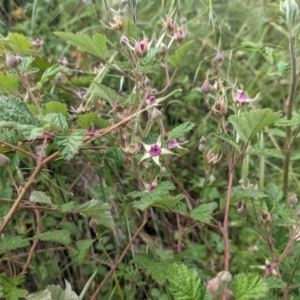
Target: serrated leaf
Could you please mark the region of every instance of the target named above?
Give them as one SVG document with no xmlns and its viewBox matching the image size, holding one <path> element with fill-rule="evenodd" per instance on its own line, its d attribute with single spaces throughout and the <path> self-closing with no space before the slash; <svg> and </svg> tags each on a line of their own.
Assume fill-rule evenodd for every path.
<svg viewBox="0 0 300 300">
<path fill-rule="evenodd" d="M 201 205 L 190 212 L 190 217 L 195 220 L 205 223 L 209 223 L 213 212 L 218 206 L 218 204 L 214 202 L 210 202 L 212 203 L 207 203 L 201 204 Z"/>
<path fill-rule="evenodd" d="M 34 60 L 35 60 L 35 58 L 30 56 L 25 56 L 27 57 L 23 57 L 20 65 L 19 66 L 22 71 L 23 71 L 26 75 L 31 68 L 31 65 Z"/>
<path fill-rule="evenodd" d="M 145 137 L 142 138 L 142 142 L 149 145 L 155 144 L 157 142 L 159 135 L 160 134 L 155 133 L 151 133 Z"/>
<path fill-rule="evenodd" d="M 7 251 L 12 250 L 23 247 L 29 246 L 30 244 L 28 240 L 29 239 L 25 239 L 21 236 L 5 236 L 3 240 L 1 241 L 0 246 L 0 253 L 3 253 Z"/>
<path fill-rule="evenodd" d="M 15 277 L 11 278 L 6 275 L 2 274 L 1 276 L 0 274 L 0 286 L 3 287 L 3 292 L 6 300 L 19 300 L 20 298 L 24 298 L 29 293 L 24 289 L 20 289 L 16 286 L 23 284 L 25 281 L 25 276 L 23 275 L 19 275 Z"/>
<path fill-rule="evenodd" d="M 102 98 L 108 101 L 113 109 L 114 107 L 114 105 L 118 102 L 123 103 L 127 100 L 126 99 L 118 94 L 117 93 L 116 91 L 108 87 L 107 86 L 97 82 L 93 82 L 93 83 L 95 86 L 94 94 L 98 96 L 96 97 Z"/>
<path fill-rule="evenodd" d="M 273 157 L 282 158 L 284 157 L 281 151 L 275 150 L 277 149 L 264 148 L 254 147 L 250 147 L 252 148 L 248 148 L 246 152 L 247 155 L 253 155 L 269 157 Z"/>
<path fill-rule="evenodd" d="M 47 113 L 49 114 L 39 116 L 40 123 L 42 124 L 45 131 L 57 131 L 55 130 L 62 131 L 67 131 L 68 129 L 68 124 L 66 118 L 60 113 Z"/>
<path fill-rule="evenodd" d="M 109 228 L 113 228 L 114 224 L 112 216 L 110 211 L 110 207 L 108 204 L 101 201 L 96 200 L 92 200 L 87 202 L 83 204 L 77 206 L 74 210 L 80 213 L 86 217 L 90 217 L 94 219 L 99 224 L 101 224 Z"/>
<path fill-rule="evenodd" d="M 168 279 L 168 274 L 170 266 L 176 262 L 180 261 L 181 257 L 182 256 L 178 255 L 172 259 L 160 260 L 155 259 L 146 254 L 142 254 L 135 257 L 135 258 L 131 260 L 131 263 L 137 264 L 140 269 L 144 269 L 145 270 L 147 275 L 150 276 L 161 285 L 165 283 L 166 279 Z"/>
<path fill-rule="evenodd" d="M 103 35 L 98 33 L 92 36 L 92 38 L 91 38 L 85 34 L 81 33 L 74 34 L 69 32 L 55 32 L 54 34 L 66 40 L 71 44 L 75 46 L 80 50 L 83 51 L 88 52 L 94 55 L 103 58 L 107 58 L 106 37 Z"/>
<path fill-rule="evenodd" d="M 215 136 L 221 139 L 230 145 L 238 151 L 238 153 L 241 153 L 241 150 L 239 146 L 233 138 L 227 134 L 220 133 L 216 133 Z"/>
<path fill-rule="evenodd" d="M 29 54 L 32 53 L 32 45 L 28 38 L 24 35 L 19 33 L 10 33 L 8 39 L 8 43 L 11 49 L 16 53 L 21 56 L 24 56 Z"/>
<path fill-rule="evenodd" d="M 72 250 L 70 253 L 71 256 L 75 263 L 82 263 L 84 260 L 91 246 L 94 242 L 95 241 L 90 239 L 88 240 L 81 240 L 76 242 L 76 249 Z"/>
<path fill-rule="evenodd" d="M 47 289 L 31 294 L 27 295 L 26 300 L 53 300 L 51 296 L 51 292 Z"/>
<path fill-rule="evenodd" d="M 50 241 L 59 243 L 65 245 L 69 245 L 71 240 L 70 239 L 70 232 L 67 230 L 51 230 L 53 231 L 49 231 L 39 234 L 37 234 L 32 238 L 44 241 Z"/>
<path fill-rule="evenodd" d="M 43 112 L 45 115 L 51 113 L 61 113 L 65 118 L 67 114 L 67 105 L 65 103 L 61 103 L 56 101 L 53 101 L 45 104 L 45 109 L 44 107 Z"/>
<path fill-rule="evenodd" d="M 82 130 L 74 130 L 73 132 L 69 133 L 57 133 L 55 137 L 55 142 L 58 146 L 59 153 L 67 160 L 70 160 L 78 151 L 79 147 L 83 145 L 83 141 L 84 133 Z"/>
<path fill-rule="evenodd" d="M 2 127 L 5 122 L 17 123 L 15 124 L 33 125 L 39 127 L 40 125 L 38 119 L 34 116 L 31 113 L 28 109 L 26 105 L 21 99 L 12 96 L 6 97 L 8 96 L 0 96 L 0 108 L 1 106 L 0 114 L 0 118 L 2 125 Z"/>
<path fill-rule="evenodd" d="M 50 79 L 54 77 L 54 75 L 61 71 L 65 69 L 65 67 L 59 64 L 55 64 L 50 67 L 46 69 L 41 78 L 39 82 L 40 83 L 42 84 L 46 82 Z"/>
<path fill-rule="evenodd" d="M 300 114 L 295 112 L 294 112 L 291 120 L 287 120 L 286 118 L 282 118 L 278 120 L 275 124 L 277 126 L 299 126 L 300 122 Z"/>
<path fill-rule="evenodd" d="M 87 113 L 83 115 L 81 115 L 79 116 L 76 122 L 78 128 L 79 127 L 88 130 L 90 126 L 93 122 L 97 115 L 97 113 Z"/>
<path fill-rule="evenodd" d="M 265 296 L 265 295 L 267 291 L 267 283 L 257 275 L 255 274 L 247 274 L 241 273 L 237 275 L 236 275 L 232 283 L 232 290 L 235 296 L 238 300 L 242 300 L 259 299 Z"/>
<path fill-rule="evenodd" d="M 53 300 L 51 296 L 51 292 L 48 289 L 44 289 L 44 290 L 34 293 L 27 295 L 26 300 Z"/>
<path fill-rule="evenodd" d="M 100 118 L 95 118 L 93 121 L 93 123 L 97 126 L 102 129 L 103 128 L 105 128 L 111 126 L 112 124 L 108 121 L 104 119 Z"/>
<path fill-rule="evenodd" d="M 268 184 L 264 191 L 267 197 L 266 202 L 270 210 L 275 206 L 283 203 L 284 196 L 281 188 L 274 184 L 275 183 L 272 183 Z"/>
<path fill-rule="evenodd" d="M 201 285 L 201 281 L 195 269 L 188 269 L 185 265 L 181 264 L 172 264 L 169 269 L 169 274 L 168 279 L 170 282 L 169 288 L 175 299 L 176 300 L 202 300 L 205 295 L 205 289 Z"/>
<path fill-rule="evenodd" d="M 29 125 L 19 124 L 21 125 L 17 125 L 16 128 L 19 132 L 20 134 L 24 135 L 25 138 L 29 140 L 33 140 L 42 135 L 44 131 L 43 127 L 37 127 L 33 125 Z"/>
<path fill-rule="evenodd" d="M 149 192 L 134 192 L 127 194 L 127 197 L 131 197 L 136 198 L 141 197 L 141 200 L 139 201 L 134 202 L 133 208 L 134 207 L 144 210 L 142 209 L 145 209 L 153 205 L 155 202 L 168 197 L 171 197 L 169 190 L 171 190 L 175 189 L 175 187 L 172 183 L 168 181 L 163 181 L 165 182 L 162 182 L 151 191 Z"/>
<path fill-rule="evenodd" d="M 279 279 L 275 277 L 269 277 L 265 279 L 265 281 L 269 289 L 280 288 L 280 289 L 286 287 L 286 283 Z"/>
<path fill-rule="evenodd" d="M 33 191 L 30 196 L 30 201 L 40 203 L 52 204 L 51 198 L 44 192 L 40 191 Z"/>
<path fill-rule="evenodd" d="M 13 75 L 7 74 L 0 72 L 0 90 L 1 92 L 1 88 L 4 92 L 5 93 L 18 94 L 18 77 Z"/>
<path fill-rule="evenodd" d="M 77 204 L 73 201 L 70 201 L 70 202 L 63 204 L 59 206 L 60 211 L 64 213 L 67 212 L 72 211 L 76 205 Z"/>
<path fill-rule="evenodd" d="M 178 126 L 171 130 L 171 132 L 169 133 L 167 141 L 173 140 L 178 138 L 194 128 L 195 124 L 190 122 L 186 122 Z"/>
<path fill-rule="evenodd" d="M 189 50 L 192 45 L 194 41 L 189 41 L 183 45 L 175 51 L 175 54 L 169 57 L 168 62 L 174 66 L 177 67 L 179 66 Z"/>
<path fill-rule="evenodd" d="M 267 108 L 268 109 L 259 109 L 254 111 L 248 112 L 244 112 L 239 115 L 233 115 L 229 117 L 229 121 L 233 124 L 235 129 L 243 141 L 246 142 L 256 135 L 259 132 L 266 127 L 270 125 L 280 118 L 280 114 L 271 110 Z"/>
<path fill-rule="evenodd" d="M 171 208 L 183 199 L 184 199 L 184 195 L 182 194 L 180 194 L 176 196 L 169 196 L 163 197 L 159 199 L 150 201 L 147 199 L 145 199 L 145 198 L 140 201 L 135 202 L 133 206 L 134 207 L 141 210 L 145 210 L 147 208 L 151 206 L 155 207 L 170 208 Z"/>
<path fill-rule="evenodd" d="M 70 283 L 66 280 L 65 279 L 66 288 L 64 291 L 60 286 L 48 285 L 47 288 L 51 293 L 51 295 L 52 299 L 63 300 L 79 300 L 79 298 L 75 292 L 73 291 L 72 291 Z"/>
<path fill-rule="evenodd" d="M 241 186 L 236 186 L 232 188 L 231 197 L 231 202 L 232 204 L 241 200 L 245 199 L 255 199 L 255 198 L 259 199 L 266 198 L 267 195 L 255 189 L 249 188 L 244 188 Z"/>
<path fill-rule="evenodd" d="M 116 147 L 109 147 L 111 148 L 107 148 L 104 153 L 105 153 L 105 157 L 109 160 L 114 162 L 119 165 L 122 165 L 124 162 L 125 161 L 123 151 L 120 149 Z"/>
</svg>

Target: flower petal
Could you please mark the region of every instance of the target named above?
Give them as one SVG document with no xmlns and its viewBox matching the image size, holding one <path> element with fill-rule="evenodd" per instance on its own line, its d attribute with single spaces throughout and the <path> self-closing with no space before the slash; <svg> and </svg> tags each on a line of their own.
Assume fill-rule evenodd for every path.
<svg viewBox="0 0 300 300">
<path fill-rule="evenodd" d="M 147 152 L 142 156 L 142 159 L 141 157 L 140 162 L 152 156 Z"/>
<path fill-rule="evenodd" d="M 161 166 L 159 160 L 159 156 L 153 156 L 152 158 L 155 163 L 161 168 L 163 167 Z"/>
</svg>

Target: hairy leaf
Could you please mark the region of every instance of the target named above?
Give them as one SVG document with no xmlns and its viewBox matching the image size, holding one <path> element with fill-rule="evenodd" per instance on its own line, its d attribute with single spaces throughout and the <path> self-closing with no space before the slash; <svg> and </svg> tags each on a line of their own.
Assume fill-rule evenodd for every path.
<svg viewBox="0 0 300 300">
<path fill-rule="evenodd" d="M 78 127 L 88 130 L 90 126 L 93 122 L 97 115 L 97 113 L 93 112 L 95 113 L 87 113 L 83 115 L 80 115 L 77 120 L 76 123 Z"/>
<path fill-rule="evenodd" d="M 43 112 L 46 116 L 46 114 L 55 113 L 61 113 L 65 118 L 67 114 L 67 105 L 65 103 L 61 103 L 56 101 L 53 101 L 45 104 L 45 109 L 44 107 Z"/>
<path fill-rule="evenodd" d="M 33 191 L 30 196 L 30 201 L 40 203 L 52 204 L 51 198 L 44 192 L 40 191 Z"/>
<path fill-rule="evenodd" d="M 241 150 L 239 146 L 230 135 L 221 133 L 216 133 L 215 136 L 216 136 L 224 141 L 230 145 L 238 151 L 238 153 L 241 153 Z"/>
<path fill-rule="evenodd" d="M 265 189 L 265 192 L 267 196 L 267 202 L 271 204 L 269 205 L 273 205 L 272 206 L 283 202 L 284 196 L 281 188 L 277 185 L 273 183 L 269 183 Z"/>
<path fill-rule="evenodd" d="M 55 142 L 58 146 L 59 153 L 67 160 L 70 160 L 77 152 L 79 148 L 79 147 L 83 145 L 83 141 L 84 133 L 82 130 L 76 130 L 70 133 L 57 133 L 55 137 Z"/>
<path fill-rule="evenodd" d="M 3 292 L 6 300 L 17 300 L 21 298 L 24 299 L 28 293 L 25 289 L 20 289 L 16 286 L 23 284 L 25 281 L 25 276 L 23 275 L 19 275 L 15 277 L 10 277 L 4 274 L 0 274 L 0 284 L 3 288 Z"/>
<path fill-rule="evenodd" d="M 275 277 L 269 277 L 265 279 L 265 281 L 269 289 L 270 289 L 281 288 L 279 289 L 286 287 L 287 284 L 281 280 Z"/>
<path fill-rule="evenodd" d="M 270 125 L 280 118 L 280 114 L 269 109 L 259 109 L 254 111 L 248 112 L 244 112 L 239 115 L 233 115 L 229 117 L 229 121 L 234 125 L 234 127 L 242 140 L 246 142 L 255 136 L 259 132 L 266 127 Z"/>
<path fill-rule="evenodd" d="M 26 36 L 22 34 L 18 33 L 10 33 L 9 35 L 8 44 L 9 42 L 9 47 L 11 47 L 15 54 L 16 52 L 18 55 L 25 56 L 32 53 L 32 44 Z"/>
<path fill-rule="evenodd" d="M 179 137 L 183 135 L 187 132 L 191 130 L 192 130 L 195 125 L 195 124 L 190 122 L 186 122 L 178 126 L 171 130 L 171 132 L 169 133 L 167 141 L 173 140 L 178 138 Z"/>
<path fill-rule="evenodd" d="M 105 85 L 101 84 L 102 83 L 92 82 L 94 83 L 96 88 L 95 89 L 94 93 L 100 98 L 102 98 L 106 100 L 110 103 L 111 107 L 114 108 L 114 106 L 117 102 L 124 103 L 126 99 L 123 97 L 119 95 L 118 95 L 116 91 L 110 88 Z"/>
<path fill-rule="evenodd" d="M 0 72 L 0 92 L 3 91 L 3 93 L 10 93 L 15 95 L 18 94 L 18 77 L 14 75 L 6 74 Z"/>
<path fill-rule="evenodd" d="M 54 34 L 66 40 L 71 44 L 75 46 L 80 50 L 83 51 L 88 52 L 94 55 L 103 58 L 107 58 L 106 37 L 103 35 L 98 33 L 92 36 L 92 38 L 86 35 L 87 34 L 79 33 L 75 34 L 68 32 L 55 32 Z"/>
<path fill-rule="evenodd" d="M 116 147 L 110 147 L 105 150 L 105 157 L 109 160 L 114 162 L 118 165 L 122 165 L 123 164 L 125 159 L 124 160 L 124 155 L 122 150 Z"/>
<path fill-rule="evenodd" d="M 47 288 L 51 293 L 51 295 L 52 299 L 65 300 L 79 300 L 79 298 L 75 292 L 74 291 L 73 292 L 70 284 L 66 279 L 65 282 L 66 288 L 64 291 L 60 286 L 48 285 Z"/>
<path fill-rule="evenodd" d="M 201 286 L 201 282 L 199 277 L 197 273 L 194 269 L 188 269 L 185 265 L 181 264 L 172 264 L 169 269 L 169 274 L 168 279 L 170 282 L 169 288 L 171 292 L 176 300 L 203 300 L 206 295 L 206 290 Z"/>
<path fill-rule="evenodd" d="M 44 116 L 40 115 L 39 118 L 40 121 L 45 131 L 57 131 L 55 130 L 62 131 L 67 131 L 68 129 L 68 124 L 66 118 L 60 113 L 49 113 Z"/>
<path fill-rule="evenodd" d="M 33 125 L 39 127 L 40 125 L 38 119 L 34 116 L 31 113 L 28 109 L 25 103 L 20 99 L 15 97 L 9 96 L 10 97 L 4 96 L 0 96 L 0 108 L 1 106 L 0 115 L 0 127 L 2 122 L 4 125 L 3 121 L 6 122 L 17 123 L 15 124 Z"/>
<path fill-rule="evenodd" d="M 174 66 L 177 67 L 179 66 L 189 50 L 194 41 L 189 41 L 183 45 L 175 51 L 175 54 L 169 57 L 168 62 Z"/>
<path fill-rule="evenodd" d="M 172 208 L 174 206 L 183 199 L 184 199 L 184 195 L 182 194 L 180 194 L 176 196 L 167 196 L 154 200 L 153 198 L 150 202 L 149 200 L 144 198 L 140 201 L 134 203 L 134 207 L 141 210 L 145 210 L 147 208 L 151 206 L 156 207 L 168 208 Z"/>
<path fill-rule="evenodd" d="M 56 73 L 60 72 L 65 69 L 65 67 L 59 64 L 55 64 L 50 67 L 46 69 L 41 78 L 38 84 L 40 83 L 42 84 L 48 81 L 48 80 L 53 78 Z"/>
<path fill-rule="evenodd" d="M 131 263 L 137 264 L 140 269 L 144 269 L 149 276 L 150 276 L 160 284 L 164 284 L 166 280 L 167 278 L 168 280 L 168 274 L 170 266 L 176 262 L 179 262 L 181 258 L 180 254 L 171 259 L 162 260 L 158 260 L 151 257 L 147 254 L 142 254 L 135 257 L 135 258 L 131 260 Z"/>
<path fill-rule="evenodd" d="M 25 239 L 21 236 L 12 236 L 6 235 L 2 240 L 0 244 L 0 253 L 3 253 L 7 251 L 12 250 L 23 247 L 29 246 L 30 244 L 28 240 L 29 239 Z"/>
<path fill-rule="evenodd" d="M 209 223 L 213 212 L 218 206 L 219 205 L 215 202 L 210 202 L 212 203 L 206 203 L 202 204 L 193 210 L 191 211 L 190 216 L 192 219 L 205 223 Z"/>
<path fill-rule="evenodd" d="M 37 234 L 32 238 L 37 239 L 44 241 L 50 241 L 59 243 L 65 245 L 69 245 L 71 240 L 70 239 L 70 232 L 67 230 L 51 230 L 53 231 L 49 231 L 39 234 Z"/>
<path fill-rule="evenodd" d="M 275 149 L 254 147 L 250 147 L 246 152 L 247 155 L 255 155 L 259 156 L 272 157 L 283 158 L 283 156 L 282 152 Z"/>
<path fill-rule="evenodd" d="M 77 206 L 74 210 L 80 213 L 86 217 L 90 217 L 94 219 L 99 224 L 101 224 L 109 228 L 113 228 L 114 224 L 112 216 L 110 211 L 110 207 L 108 204 L 101 201 L 96 200 L 92 200 L 87 202 L 83 204 Z"/>
<path fill-rule="evenodd" d="M 44 290 L 34 293 L 30 294 L 25 298 L 28 300 L 53 300 L 51 296 L 51 292 L 47 289 L 44 289 Z"/>
<path fill-rule="evenodd" d="M 95 241 L 91 239 L 87 240 L 89 239 L 85 240 L 81 240 L 76 242 L 76 249 L 72 250 L 70 254 L 74 261 L 74 262 L 78 263 L 82 263 L 84 260 L 87 254 L 89 249 L 94 242 Z"/>
<path fill-rule="evenodd" d="M 236 298 L 240 300 L 260 299 L 265 296 L 265 295 L 267 291 L 267 283 L 257 275 L 255 274 L 247 274 L 241 273 L 237 275 L 236 275 L 232 283 L 232 289 Z"/>
<path fill-rule="evenodd" d="M 241 186 L 236 186 L 232 188 L 231 197 L 231 204 L 233 204 L 239 201 L 249 199 L 254 199 L 256 198 L 261 199 L 266 197 L 266 194 L 263 193 L 255 189 L 251 188 L 244 188 Z"/>
</svg>

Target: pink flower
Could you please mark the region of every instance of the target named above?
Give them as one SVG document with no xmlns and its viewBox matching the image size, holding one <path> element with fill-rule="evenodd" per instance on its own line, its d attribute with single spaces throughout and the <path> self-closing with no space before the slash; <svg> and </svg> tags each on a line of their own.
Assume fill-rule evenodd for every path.
<svg viewBox="0 0 300 300">
<path fill-rule="evenodd" d="M 178 148 L 182 149 L 187 150 L 187 148 L 184 148 L 179 145 L 182 145 L 186 143 L 188 142 L 186 141 L 182 143 L 177 143 L 177 142 L 176 140 L 172 140 L 170 141 L 169 141 L 167 145 L 169 149 L 170 148 Z"/>
<path fill-rule="evenodd" d="M 37 47 L 41 47 L 43 44 L 45 42 L 39 39 L 35 39 L 32 43 L 33 45 Z"/>
<path fill-rule="evenodd" d="M 160 165 L 159 158 L 160 155 L 169 154 L 176 154 L 166 149 L 161 147 L 161 136 L 159 136 L 157 141 L 155 144 L 149 145 L 141 142 L 144 147 L 146 150 L 145 154 L 144 154 L 140 160 L 140 162 L 148 158 L 152 158 L 153 161 L 161 168 L 163 167 Z"/>
<path fill-rule="evenodd" d="M 233 101 L 236 103 L 243 104 L 245 103 L 249 103 L 254 101 L 258 99 L 259 95 L 259 93 L 254 97 L 256 98 L 248 98 L 243 90 L 238 90 L 236 94 L 233 97 Z"/>
</svg>

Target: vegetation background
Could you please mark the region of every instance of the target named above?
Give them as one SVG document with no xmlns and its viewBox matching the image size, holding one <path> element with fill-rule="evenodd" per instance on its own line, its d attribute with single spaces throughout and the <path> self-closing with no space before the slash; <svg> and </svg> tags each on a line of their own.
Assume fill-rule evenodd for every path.
<svg viewBox="0 0 300 300">
<path fill-rule="evenodd" d="M 0 292 L 5 299 L 215 299 L 222 298 L 224 286 L 231 280 L 221 279 L 227 249 L 219 225 L 224 221 L 229 169 L 224 142 L 230 144 L 229 138 L 220 138 L 215 134 L 222 131 L 222 121 L 208 104 L 202 88 L 207 77 L 212 85 L 217 80 L 225 92 L 228 116 L 269 108 L 284 118 L 286 114 L 285 99 L 290 95 L 291 65 L 290 41 L 284 33 L 285 20 L 279 16 L 280 1 L 262 0 L 199 0 L 195 1 L 173 0 L 135 1 L 57 0 L 5 0 L 0 3 L 1 64 L 0 103 L 5 108 L 0 115 L 0 153 L 10 159 L 10 163 L 1 162 L 0 193 L 0 216 L 5 219 L 28 182 L 32 180 L 18 206 L 14 211 L 2 235 L 0 266 L 2 274 Z M 297 152 L 299 120 L 298 109 L 299 97 L 296 91 L 293 109 L 295 118 L 293 123 L 283 123 L 268 127 L 279 115 L 274 115 L 263 134 L 253 135 L 252 150 L 239 160 L 232 178 L 235 191 L 229 211 L 227 228 L 230 251 L 230 272 L 234 279 L 232 289 L 237 299 L 296 299 L 300 296 L 298 267 L 300 251 L 296 246 L 298 230 L 297 201 L 285 203 L 299 191 L 299 156 Z M 170 55 L 189 41 L 194 41 L 179 65 L 174 78 L 169 79 L 165 68 L 151 58 L 142 71 L 135 71 L 130 61 L 133 51 L 128 54 L 120 42 L 123 33 L 132 41 L 152 40 L 154 45 L 162 37 L 170 43 Z M 118 115 L 115 98 L 122 97 L 121 109 L 138 108 L 140 104 L 132 102 L 133 92 L 140 79 L 139 72 L 148 75 L 152 92 L 166 90 L 159 97 L 169 96 L 157 106 L 162 114 L 153 124 L 148 110 L 139 114 L 138 122 L 106 132 L 97 131 L 122 121 L 125 115 Z M 164 139 L 163 148 L 175 127 L 183 131 L 179 135 L 173 134 L 186 150 L 176 148 L 176 156 L 165 156 L 161 160 L 168 171 L 163 172 L 153 163 L 147 162 L 138 170 L 144 151 L 141 142 L 154 145 L 160 134 Z M 90 36 L 99 33 L 107 37 L 109 69 L 102 59 L 69 43 L 72 38 L 61 33 L 81 33 Z M 41 135 L 13 122 L 6 104 L 10 97 L 23 99 L 19 116 L 35 116 L 44 127 Z M 284 180 L 283 166 L 286 132 L 283 126 L 292 126 L 295 135 L 287 185 L 281 192 Z M 169 202 L 147 205 L 141 209 L 144 192 L 157 178 L 166 185 L 159 196 Z M 16 56 L 35 58 L 27 64 L 35 70 L 23 77 L 7 63 L 7 51 Z M 174 41 L 166 32 L 166 22 L 174 19 L 184 32 L 182 41 Z M 242 90 L 249 99 L 259 99 L 237 109 L 235 100 L 237 90 Z M 200 217 L 186 216 L 195 206 L 208 205 Z M 20 82 L 17 89 L 5 81 L 8 75 L 17 76 Z M 66 130 L 79 134 L 65 146 Z M 210 158 L 198 145 L 203 136 L 206 149 L 211 149 Z M 169 196 L 181 200 L 184 205 L 171 206 Z M 229 134 L 236 138 L 234 126 L 226 119 Z M 128 76 L 135 77 L 136 83 L 117 72 L 116 65 Z M 123 23 L 120 30 L 112 30 L 120 17 Z M 63 115 L 63 120 L 49 119 L 52 113 Z M 124 150 L 129 144 L 135 148 L 130 155 Z M 215 278 L 219 284 L 212 287 L 206 283 Z M 274 264 L 283 259 L 280 271 Z M 222 63 L 216 61 L 216 54 L 222 55 Z M 42 163 L 57 152 L 58 157 Z M 81 144 L 84 138 L 92 140 Z M 46 70 L 54 66 L 45 77 Z M 91 84 L 97 80 L 98 88 Z M 180 284 L 184 291 L 178 292 Z"/>
</svg>

